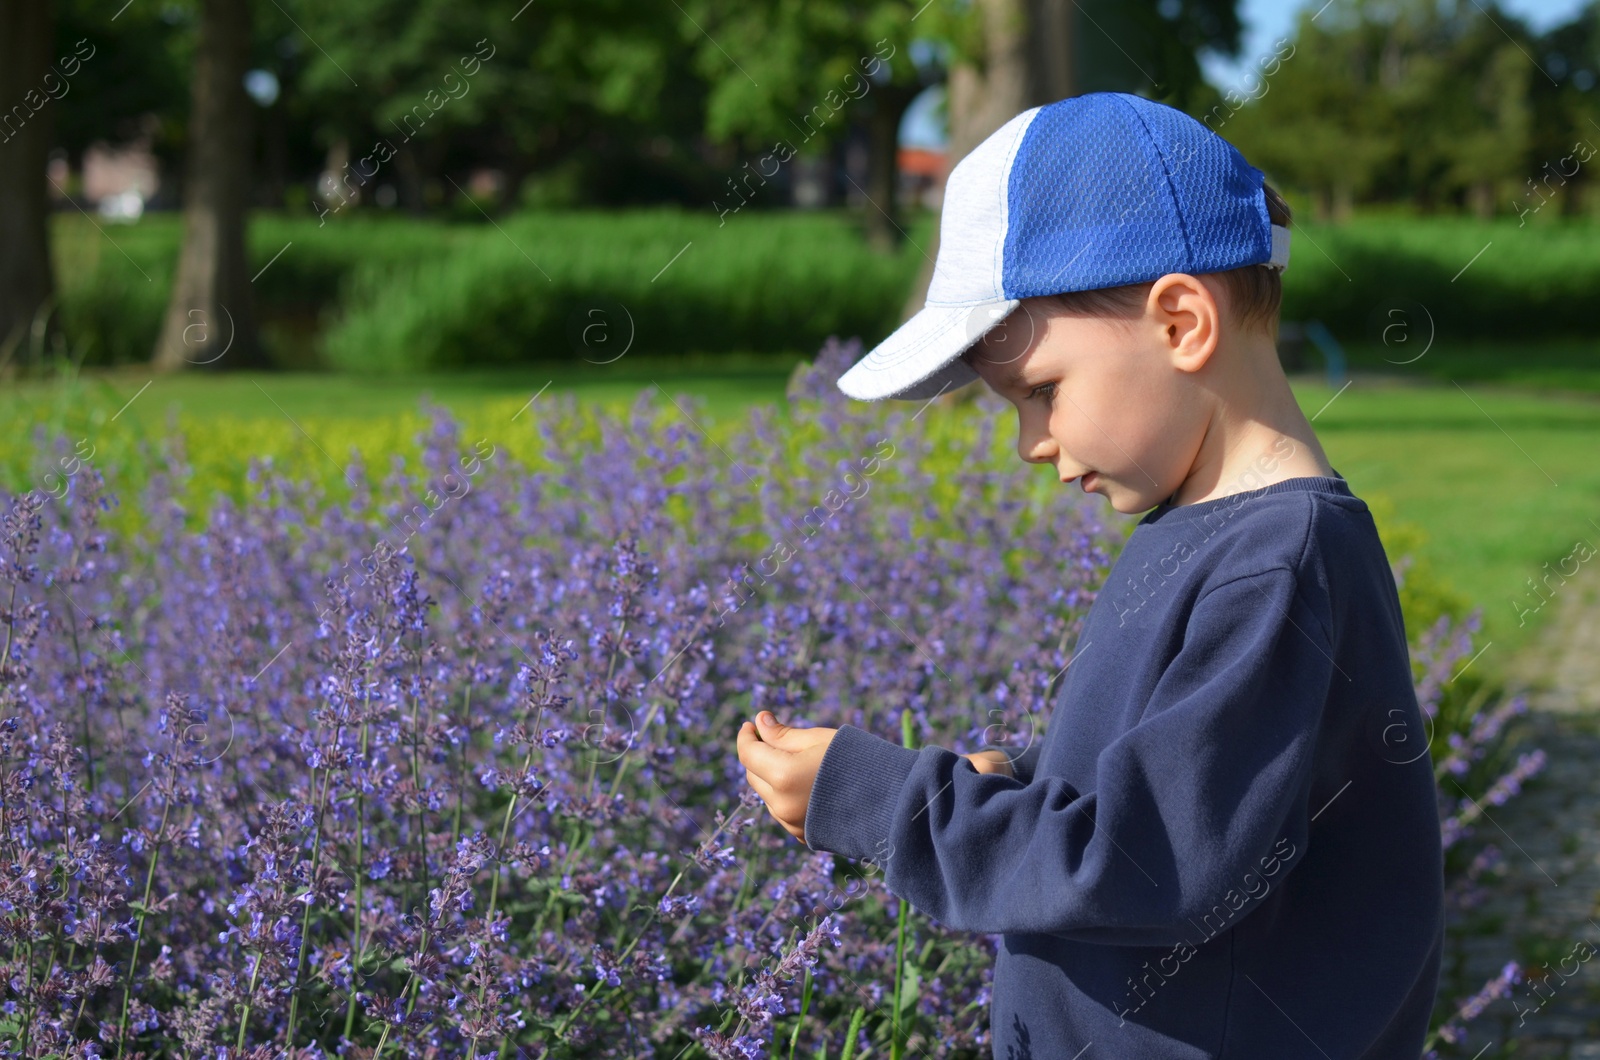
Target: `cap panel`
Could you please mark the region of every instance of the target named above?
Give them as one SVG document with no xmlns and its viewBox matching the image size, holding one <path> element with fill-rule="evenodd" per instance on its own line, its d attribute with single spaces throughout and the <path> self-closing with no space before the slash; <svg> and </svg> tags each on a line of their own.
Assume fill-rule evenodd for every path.
<svg viewBox="0 0 1600 1060">
<path fill-rule="evenodd" d="M 1263 172 L 1247 162 L 1236 148 L 1200 122 L 1181 111 L 1132 95 L 1123 100 L 1149 132 L 1154 149 L 1159 153 L 1184 222 L 1190 273 L 1214 272 L 1269 261 L 1272 251 L 1271 225 L 1262 188 Z"/>
<path fill-rule="evenodd" d="M 1011 217 L 1005 246 L 1005 290 L 1009 297 L 1022 298 L 1132 283 L 1173 271 L 1173 249 L 1182 223 L 1160 158 L 1145 127 L 1115 93 L 1092 93 L 1047 104 L 1031 125 L 1012 168 L 1009 196 Z"/>
<path fill-rule="evenodd" d="M 1021 140 L 1041 108 L 1033 107 L 1013 117 L 959 161 L 948 176 L 941 210 L 939 246 L 925 305 L 972 305 L 1003 300 L 1003 253 L 1008 225 L 1008 175 Z"/>
</svg>

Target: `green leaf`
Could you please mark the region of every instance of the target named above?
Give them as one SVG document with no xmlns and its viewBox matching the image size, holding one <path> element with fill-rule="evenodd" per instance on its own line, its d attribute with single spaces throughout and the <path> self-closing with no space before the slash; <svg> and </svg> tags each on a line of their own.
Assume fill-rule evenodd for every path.
<svg viewBox="0 0 1600 1060">
<path fill-rule="evenodd" d="M 907 961 L 903 968 L 899 1000 L 900 1008 L 903 1013 L 911 1010 L 919 997 L 918 989 L 921 981 L 920 970 L 914 962 Z"/>
<path fill-rule="evenodd" d="M 854 1055 L 856 1042 L 860 1028 L 866 1012 L 865 1007 L 858 1007 L 853 1014 L 847 1031 L 846 1038 L 841 1055 L 840 1060 L 851 1060 Z"/>
</svg>

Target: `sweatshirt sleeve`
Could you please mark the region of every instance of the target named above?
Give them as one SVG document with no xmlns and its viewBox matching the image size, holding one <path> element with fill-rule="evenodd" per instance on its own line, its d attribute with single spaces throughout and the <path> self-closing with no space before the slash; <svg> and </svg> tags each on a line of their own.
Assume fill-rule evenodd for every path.
<svg viewBox="0 0 1600 1060">
<path fill-rule="evenodd" d="M 1305 850 L 1314 753 L 1330 682 L 1338 678 L 1325 620 L 1306 605 L 1288 568 L 1277 568 L 1219 583 L 1195 602 L 1180 650 L 1162 674 L 1139 723 L 1100 752 L 1094 790 L 1080 791 L 1058 776 L 1034 777 L 1031 783 L 977 771 L 967 759 L 937 745 L 909 750 L 849 724 L 839 729 L 822 759 L 809 802 L 804 832 L 808 847 L 880 864 L 886 888 L 945 926 L 980 933 L 1044 933 L 1098 944 L 1171 945 L 1193 936 L 1196 919 L 1270 863 L 1281 840 Z"/>
</svg>

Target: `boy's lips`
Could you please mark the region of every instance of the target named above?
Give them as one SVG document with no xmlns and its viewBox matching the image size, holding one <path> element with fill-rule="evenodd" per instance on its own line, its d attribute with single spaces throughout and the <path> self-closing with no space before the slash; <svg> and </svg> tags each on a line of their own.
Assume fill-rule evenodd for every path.
<svg viewBox="0 0 1600 1060">
<path fill-rule="evenodd" d="M 1075 481 L 1079 482 L 1081 488 L 1087 493 L 1089 489 L 1089 480 L 1096 474 L 1092 470 L 1073 477 L 1062 479 L 1063 484 L 1069 484 Z"/>
</svg>

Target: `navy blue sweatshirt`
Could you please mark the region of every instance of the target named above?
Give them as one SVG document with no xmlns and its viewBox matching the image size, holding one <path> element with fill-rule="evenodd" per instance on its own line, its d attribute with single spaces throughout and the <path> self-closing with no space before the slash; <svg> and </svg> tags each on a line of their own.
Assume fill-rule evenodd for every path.
<svg viewBox="0 0 1600 1060">
<path fill-rule="evenodd" d="M 1418 1060 L 1439 979 L 1444 918 L 1440 822 L 1426 727 L 1417 703 L 1396 584 L 1369 511 L 1341 477 L 1299 477 L 1220 499 L 1152 509 L 1136 525 L 1091 606 L 1044 735 L 1027 748 L 1007 748 L 1016 776 L 979 773 L 966 758 L 942 747 L 910 749 L 849 724 L 839 728 L 819 766 L 804 825 L 807 847 L 877 864 L 887 889 L 948 928 L 1001 936 L 989 1012 L 996 1059 L 1108 1057 L 1148 1060 Z"/>
</svg>

